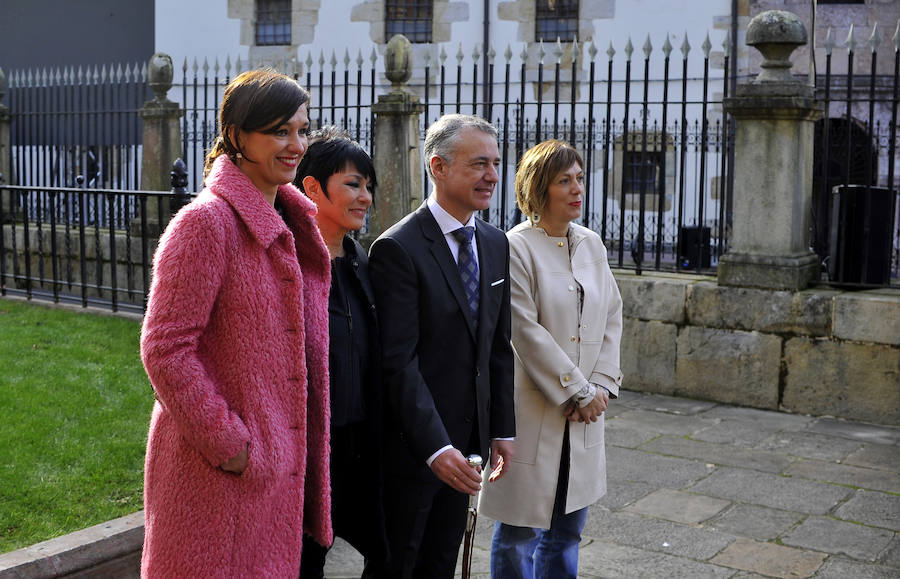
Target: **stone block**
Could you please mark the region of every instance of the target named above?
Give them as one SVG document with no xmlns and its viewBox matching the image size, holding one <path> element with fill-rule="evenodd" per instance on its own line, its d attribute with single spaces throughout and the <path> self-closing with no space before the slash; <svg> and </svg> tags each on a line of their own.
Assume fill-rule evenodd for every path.
<svg viewBox="0 0 900 579">
<path fill-rule="evenodd" d="M 891 532 L 822 517 L 810 517 L 782 538 L 782 543 L 803 549 L 844 555 L 854 559 L 874 562 L 881 551 L 887 547 L 893 535 Z"/>
<path fill-rule="evenodd" d="M 721 553 L 715 556 L 711 562 L 716 564 L 760 574 L 771 577 L 788 578 L 812 576 L 822 564 L 827 555 L 820 553 L 812 553 L 775 544 L 758 542 L 747 539 L 739 539 L 730 545 Z"/>
<path fill-rule="evenodd" d="M 900 348 L 879 344 L 859 344 L 798 337 L 786 341 L 784 354 L 786 373 L 782 405 L 785 410 L 822 416 L 828 415 L 881 424 L 900 424 Z"/>
<path fill-rule="evenodd" d="M 807 432 L 779 432 L 761 443 L 758 448 L 765 451 L 774 452 L 789 456 L 827 461 L 840 461 L 861 447 L 861 443 L 832 436 Z"/>
<path fill-rule="evenodd" d="M 705 529 L 642 516 L 637 514 L 604 512 L 591 510 L 583 534 L 587 536 L 613 538 L 617 544 L 641 548 L 647 551 L 656 551 L 697 560 L 706 560 L 722 550 L 735 538 L 724 533 L 715 533 Z"/>
<path fill-rule="evenodd" d="M 779 377 L 781 363 L 781 337 L 755 332 L 731 331 L 697 327 L 686 327 L 678 334 L 674 394 L 758 408 L 778 409 Z"/>
<path fill-rule="evenodd" d="M 667 394 L 673 393 L 675 388 L 675 372 L 677 327 L 673 324 L 656 321 L 644 321 L 625 317 L 623 325 L 620 358 L 624 385 L 630 389 Z"/>
<path fill-rule="evenodd" d="M 713 517 L 731 504 L 729 501 L 692 494 L 670 489 L 663 488 L 639 500 L 631 506 L 625 508 L 624 511 L 641 514 L 660 519 L 691 525 L 699 523 Z"/>
<path fill-rule="evenodd" d="M 712 565 L 662 553 L 650 552 L 642 549 L 620 545 L 604 540 L 598 540 L 581 548 L 579 555 L 579 575 L 587 577 L 609 577 L 624 578 L 629 577 L 652 578 L 688 577 L 692 579 L 725 579 L 733 576 L 733 569 Z"/>
<path fill-rule="evenodd" d="M 818 336 L 829 336 L 831 331 L 832 298 L 841 293 L 834 290 L 808 290 L 796 292 L 723 286 L 711 282 L 698 282 L 688 286 L 686 309 L 689 324 L 708 327 L 756 331 L 771 333 L 791 333 Z"/>
<path fill-rule="evenodd" d="M 881 565 L 862 563 L 838 557 L 831 557 L 816 575 L 816 579 L 843 579 L 854 578 L 877 579 L 896 579 L 900 571 L 895 568 L 886 567 Z"/>
<path fill-rule="evenodd" d="M 818 482 L 743 469 L 720 467 L 708 477 L 685 490 L 734 501 L 801 513 L 824 515 L 828 513 L 851 493 L 851 489 Z"/>
<path fill-rule="evenodd" d="M 713 520 L 707 522 L 705 526 L 737 535 L 764 541 L 773 540 L 795 525 L 795 524 L 805 516 L 797 513 L 753 505 L 737 504 Z"/>
<path fill-rule="evenodd" d="M 870 342 L 900 346 L 900 290 L 891 289 L 851 293 L 844 293 L 834 297 L 834 312 L 833 333 L 836 338 L 862 342 Z"/>
<path fill-rule="evenodd" d="M 658 487 L 675 488 L 682 488 L 708 476 L 711 470 L 704 462 L 659 456 L 643 452 L 616 447 L 607 447 L 608 480 L 609 488 L 620 482 L 642 482 L 654 485 Z"/>
<path fill-rule="evenodd" d="M 868 424 L 829 417 L 815 418 L 808 427 L 809 431 L 870 443 L 889 445 L 894 445 L 900 443 L 900 427 L 894 426 L 883 426 L 875 424 Z"/>
<path fill-rule="evenodd" d="M 691 276 L 668 277 L 659 275 L 634 275 L 633 273 L 617 270 L 615 276 L 623 301 L 623 315 L 627 318 L 633 318 L 681 324 L 685 322 L 685 305 L 688 286 L 698 279 L 710 279 Z"/>
<path fill-rule="evenodd" d="M 900 496 L 885 493 L 868 491 L 861 489 L 856 492 L 852 498 L 838 508 L 836 516 L 844 520 L 857 522 L 894 531 L 900 531 Z"/>
<path fill-rule="evenodd" d="M 788 475 L 854 487 L 889 492 L 897 492 L 900 487 L 900 474 L 886 471 L 857 467 L 850 465 L 811 460 L 795 462 L 784 473 Z"/>
<path fill-rule="evenodd" d="M 641 446 L 640 449 L 654 453 L 685 458 L 690 458 L 720 465 L 725 465 L 774 473 L 781 473 L 791 464 L 791 460 L 786 456 L 780 454 L 758 450 L 737 448 L 725 445 L 686 439 L 685 437 L 663 436 Z"/>
<path fill-rule="evenodd" d="M 859 466 L 878 469 L 889 470 L 900 472 L 900 450 L 895 446 L 873 443 L 868 443 L 862 448 L 853 453 L 844 459 L 843 463 Z"/>
</svg>

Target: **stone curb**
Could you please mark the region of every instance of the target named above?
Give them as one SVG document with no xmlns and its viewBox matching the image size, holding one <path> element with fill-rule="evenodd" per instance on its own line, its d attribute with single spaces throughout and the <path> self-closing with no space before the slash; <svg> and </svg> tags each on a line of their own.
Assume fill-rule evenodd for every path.
<svg viewBox="0 0 900 579">
<path fill-rule="evenodd" d="M 64 577 L 74 578 L 103 576 L 125 578 L 138 576 L 144 533 L 144 514 L 142 510 L 135 513 L 21 549 L 0 555 L 0 579 L 38 579 Z"/>
</svg>

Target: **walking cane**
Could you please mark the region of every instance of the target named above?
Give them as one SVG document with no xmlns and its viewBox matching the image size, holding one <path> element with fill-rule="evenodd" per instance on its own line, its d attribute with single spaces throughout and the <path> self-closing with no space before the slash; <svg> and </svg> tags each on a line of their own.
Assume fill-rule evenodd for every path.
<svg viewBox="0 0 900 579">
<path fill-rule="evenodd" d="M 467 510 L 467 515 L 463 554 L 461 575 L 463 579 L 469 579 L 471 576 L 472 552 L 475 528 L 477 517 L 477 510 L 478 494 L 470 495 Z M 472 454 L 467 457 L 468 465 L 474 468 L 481 467 L 483 461 L 482 457 L 476 454 Z"/>
</svg>

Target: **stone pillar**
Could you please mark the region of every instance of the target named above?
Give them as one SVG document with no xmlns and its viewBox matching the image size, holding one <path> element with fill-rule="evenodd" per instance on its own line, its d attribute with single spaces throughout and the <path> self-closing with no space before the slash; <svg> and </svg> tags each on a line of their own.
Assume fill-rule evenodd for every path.
<svg viewBox="0 0 900 579">
<path fill-rule="evenodd" d="M 7 106 L 0 104 L 0 174 L 2 174 L 2 183 L 9 184 L 14 184 L 15 182 L 11 173 L 10 158 L 10 112 Z M 0 195 L 0 200 L 3 204 L 2 208 L 5 215 L 10 219 L 12 192 L 6 192 Z M 0 100 L 1 102 L 7 90 L 7 83 L 5 75 L 0 68 Z"/>
<path fill-rule="evenodd" d="M 179 105 L 169 100 L 166 95 L 172 86 L 173 72 L 172 60 L 168 54 L 156 53 L 150 59 L 148 69 L 148 83 L 155 95 L 154 99 L 144 104 L 140 111 L 143 122 L 143 143 L 141 189 L 148 191 L 170 191 L 171 173 L 173 164 L 181 155 L 181 129 L 179 119 L 183 113 Z M 165 202 L 163 215 L 159 215 L 158 204 L 150 198 L 147 204 L 147 214 L 148 228 L 154 237 L 163 229 L 171 216 L 171 210 Z"/>
<path fill-rule="evenodd" d="M 751 20 L 747 29 L 747 45 L 756 47 L 763 55 L 762 71 L 754 81 L 737 87 L 736 96 L 726 99 L 723 107 L 736 119 L 735 149 L 733 234 L 728 252 L 719 260 L 718 283 L 724 285 L 789 290 L 800 290 L 819 278 L 818 257 L 809 248 L 814 142 L 814 122 L 823 116 L 823 106 L 815 101 L 813 88 L 792 78 L 789 58 L 792 50 L 807 43 L 806 30 L 798 17 L 789 12 L 773 10 L 761 13 Z"/>
<path fill-rule="evenodd" d="M 378 181 L 375 206 L 371 212 L 368 233 L 362 238 L 367 244 L 422 203 L 422 178 L 423 162 L 420 145 L 419 118 L 424 109 L 417 96 L 409 92 L 406 87 L 412 71 L 412 47 L 407 38 L 396 34 L 389 42 L 385 54 L 385 75 L 392 83 L 391 92 L 378 97 L 378 102 L 372 105 L 375 121 L 374 164 Z"/>
</svg>

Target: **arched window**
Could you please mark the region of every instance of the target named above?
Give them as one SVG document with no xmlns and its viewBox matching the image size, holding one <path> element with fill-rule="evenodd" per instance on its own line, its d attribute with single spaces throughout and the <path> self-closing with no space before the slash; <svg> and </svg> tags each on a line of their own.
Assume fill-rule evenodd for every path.
<svg viewBox="0 0 900 579">
<path fill-rule="evenodd" d="M 433 0 L 385 0 L 385 39 L 388 40 L 396 34 L 402 34 L 414 43 L 430 43 L 432 38 Z"/>
<path fill-rule="evenodd" d="M 536 41 L 555 42 L 558 38 L 564 42 L 570 42 L 575 39 L 578 31 L 579 0 L 536 0 L 536 6 L 535 29 Z"/>
<path fill-rule="evenodd" d="M 257 0 L 256 7 L 256 36 L 255 40 L 257 46 L 285 45 L 291 45 L 291 0 Z"/>
</svg>

